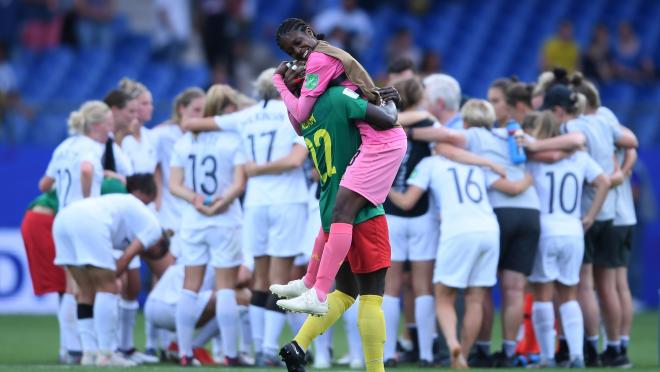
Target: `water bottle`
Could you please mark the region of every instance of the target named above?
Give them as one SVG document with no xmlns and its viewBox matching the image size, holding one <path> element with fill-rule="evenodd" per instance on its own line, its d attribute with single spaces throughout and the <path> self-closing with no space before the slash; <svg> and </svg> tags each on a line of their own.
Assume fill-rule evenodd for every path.
<svg viewBox="0 0 660 372">
<path fill-rule="evenodd" d="M 520 124 L 513 120 L 508 122 L 507 126 L 509 151 L 511 160 L 515 165 L 520 164 L 526 162 L 526 155 L 524 149 L 522 145 L 518 144 L 517 138 L 518 138 L 524 135 Z"/>
</svg>

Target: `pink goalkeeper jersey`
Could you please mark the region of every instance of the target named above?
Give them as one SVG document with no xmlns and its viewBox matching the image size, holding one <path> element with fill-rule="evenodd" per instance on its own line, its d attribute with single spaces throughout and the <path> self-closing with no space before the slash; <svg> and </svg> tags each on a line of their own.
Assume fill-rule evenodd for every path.
<svg viewBox="0 0 660 372">
<path fill-rule="evenodd" d="M 310 102 L 309 98 L 313 98 L 313 101 L 327 90 L 332 80 L 335 79 L 345 72 L 344 67 L 340 60 L 319 52 L 312 52 L 308 58 L 306 65 L 306 74 L 305 78 L 299 99 L 292 95 L 290 95 L 300 102 Z M 366 122 L 362 121 L 358 121 L 356 125 L 360 133 L 363 145 L 382 144 L 392 142 L 406 137 L 405 132 L 400 128 L 395 128 L 383 131 L 378 131 L 374 129 Z M 283 95 L 284 101 L 290 111 L 293 106 L 297 108 L 293 114 L 293 118 L 306 120 L 310 116 L 313 104 L 309 107 L 299 107 L 288 99 Z M 348 79 L 340 84 L 355 91 L 359 88 Z M 301 118 L 301 114 L 306 117 Z"/>
</svg>

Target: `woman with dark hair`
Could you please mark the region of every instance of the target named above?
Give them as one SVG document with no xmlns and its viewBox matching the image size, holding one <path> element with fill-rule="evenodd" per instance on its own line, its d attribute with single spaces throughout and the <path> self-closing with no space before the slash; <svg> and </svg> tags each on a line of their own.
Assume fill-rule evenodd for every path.
<svg viewBox="0 0 660 372">
<path fill-rule="evenodd" d="M 303 307 L 309 307 L 309 312 L 324 312 L 327 305 L 327 295 L 336 274 L 350 247 L 354 220 L 358 212 L 366 205 L 378 205 L 384 203 L 407 145 L 405 133 L 398 125 L 388 128 L 374 128 L 364 120 L 355 123 L 361 135 L 361 146 L 342 180 L 333 211 L 333 221 L 328 241 L 324 245 L 322 258 L 317 270 L 315 265 L 301 281 L 291 281 L 291 288 L 302 295 L 310 290 L 314 295 L 309 297 L 316 300 Z M 286 62 L 280 65 L 273 76 L 273 81 L 287 107 L 292 124 L 298 134 L 302 134 L 302 126 L 311 124 L 319 118 L 309 117 L 317 100 L 332 84 L 346 87 L 343 93 L 353 96 L 364 95 L 369 101 L 384 105 L 387 110 L 396 111 L 393 103 L 381 102 L 381 90 L 376 88 L 370 76 L 354 58 L 344 51 L 334 47 L 323 41 L 323 35 L 316 34 L 304 20 L 292 18 L 284 21 L 278 28 L 276 35 L 278 46 L 296 60 L 305 62 L 305 79 L 299 97 L 294 96 L 284 82 L 283 77 L 289 69 Z M 342 139 L 325 138 L 326 147 Z M 333 170 L 329 169 L 327 175 L 321 175 L 322 179 L 332 175 Z M 292 65 L 290 69 L 296 70 L 300 65 Z M 289 288 L 281 288 L 291 295 Z M 306 303 L 301 297 L 300 304 Z"/>
<path fill-rule="evenodd" d="M 506 127 L 510 117 L 509 109 L 507 103 L 507 92 L 513 81 L 508 78 L 502 78 L 494 81 L 490 86 L 487 93 L 489 104 L 490 102 L 495 111 L 496 120 L 494 124 L 495 127 Z"/>
</svg>

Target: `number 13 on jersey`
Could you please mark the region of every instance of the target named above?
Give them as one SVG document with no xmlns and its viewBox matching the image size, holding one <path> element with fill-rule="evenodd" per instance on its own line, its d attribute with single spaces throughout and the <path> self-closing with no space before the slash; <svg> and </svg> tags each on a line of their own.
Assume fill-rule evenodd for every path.
<svg viewBox="0 0 660 372">
<path fill-rule="evenodd" d="M 332 159 L 332 141 L 330 135 L 326 129 L 319 129 L 314 133 L 313 142 L 306 138 L 305 143 L 311 154 L 311 156 L 315 166 L 320 174 L 321 183 L 325 183 L 332 175 L 336 174 L 336 167 L 333 166 Z M 325 159 L 325 172 L 319 166 L 318 157 L 316 149 L 321 147 L 321 141 L 323 144 L 323 148 L 320 156 Z"/>
</svg>

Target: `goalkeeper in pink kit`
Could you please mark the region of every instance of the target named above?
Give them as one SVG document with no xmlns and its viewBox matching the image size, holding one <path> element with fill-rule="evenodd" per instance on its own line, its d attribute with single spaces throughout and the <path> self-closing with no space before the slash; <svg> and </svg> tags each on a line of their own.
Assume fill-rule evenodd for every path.
<svg viewBox="0 0 660 372">
<path fill-rule="evenodd" d="M 271 285 L 270 291 L 289 300 L 279 300 L 277 304 L 288 310 L 320 315 L 327 314 L 327 296 L 337 273 L 351 246 L 353 222 L 357 213 L 367 204 L 379 205 L 385 201 L 406 150 L 407 142 L 405 131 L 399 126 L 383 130 L 374 129 L 368 122 L 360 121 L 355 123 L 359 131 L 362 143 L 341 180 L 340 187 L 333 210 L 332 222 L 327 243 L 321 228 L 316 239 L 306 275 L 301 279 L 292 281 L 285 285 Z M 277 30 L 277 42 L 281 49 L 297 60 L 305 62 L 305 78 L 298 98 L 294 95 L 284 81 L 284 76 L 290 68 L 283 61 L 272 78 L 287 107 L 292 125 L 298 134 L 302 133 L 302 128 L 317 120 L 310 115 L 317 99 L 330 86 L 340 85 L 347 87 L 346 94 L 360 94 L 376 105 L 381 103 L 379 90 L 361 65 L 347 53 L 322 41 L 323 35 L 316 34 L 307 23 L 299 19 L 292 18 L 284 21 Z"/>
</svg>

